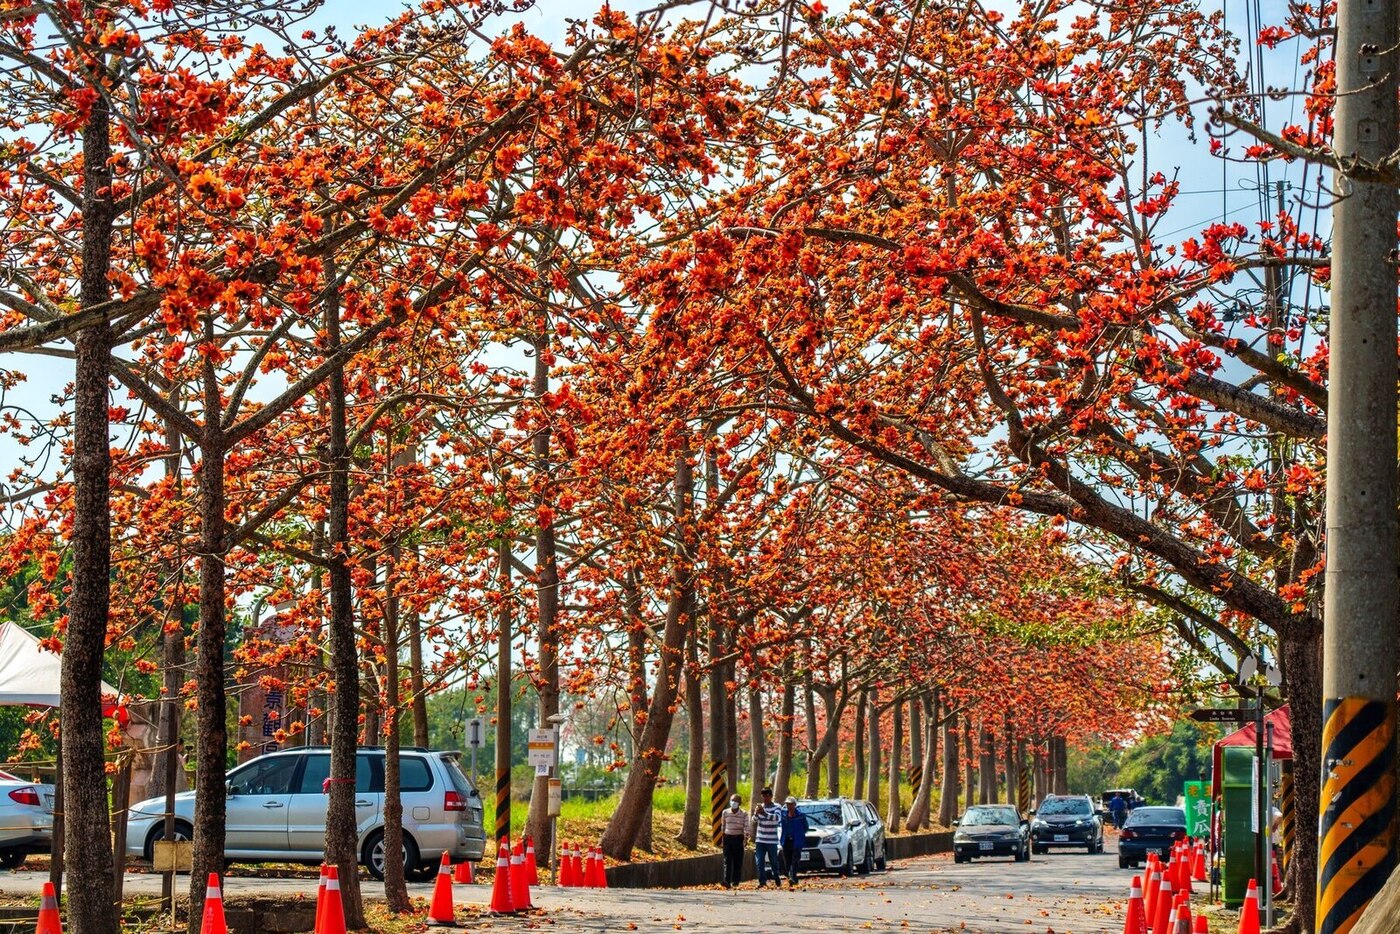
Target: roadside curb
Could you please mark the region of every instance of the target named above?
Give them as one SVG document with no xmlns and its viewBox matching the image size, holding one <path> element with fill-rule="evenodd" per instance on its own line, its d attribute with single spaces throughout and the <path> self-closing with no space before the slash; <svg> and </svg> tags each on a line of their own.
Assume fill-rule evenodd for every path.
<svg viewBox="0 0 1400 934">
<path fill-rule="evenodd" d="M 610 888 L 648 889 L 653 888 L 681 888 L 715 883 L 723 877 L 723 854 L 711 854 L 677 859 L 616 865 L 607 868 L 607 880 Z M 886 844 L 888 859 L 895 860 L 951 852 L 953 832 L 948 831 L 887 837 Z M 752 858 L 746 858 L 743 863 L 743 881 L 756 880 L 756 868 Z"/>
</svg>

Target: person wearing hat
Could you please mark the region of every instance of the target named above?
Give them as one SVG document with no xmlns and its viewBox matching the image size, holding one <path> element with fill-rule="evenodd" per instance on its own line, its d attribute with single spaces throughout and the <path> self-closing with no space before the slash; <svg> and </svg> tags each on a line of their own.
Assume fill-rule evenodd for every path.
<svg viewBox="0 0 1400 934">
<path fill-rule="evenodd" d="M 741 882 L 745 843 L 749 830 L 749 815 L 742 810 L 740 797 L 736 794 L 730 798 L 730 807 L 722 812 L 721 823 L 724 859 L 724 884 L 727 889 L 732 889 Z"/>
<path fill-rule="evenodd" d="M 761 790 L 761 802 L 756 805 L 751 816 L 758 884 L 762 889 L 771 874 L 775 887 L 781 887 L 782 874 L 779 869 L 778 856 L 782 810 L 774 803 L 772 788 L 766 787 Z"/>
<path fill-rule="evenodd" d="M 780 834 L 783 859 L 787 872 L 790 888 L 797 886 L 798 868 L 801 858 L 806 836 L 810 828 L 807 817 L 798 810 L 796 798 L 790 795 L 785 799 L 785 809 L 780 820 Z"/>
</svg>

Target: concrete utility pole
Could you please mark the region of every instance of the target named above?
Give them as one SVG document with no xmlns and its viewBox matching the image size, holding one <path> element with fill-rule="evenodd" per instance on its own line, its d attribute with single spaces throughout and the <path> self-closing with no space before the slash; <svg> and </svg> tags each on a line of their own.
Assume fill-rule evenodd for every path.
<svg viewBox="0 0 1400 934">
<path fill-rule="evenodd" d="M 1341 171 L 1334 181 L 1340 198 L 1334 207 L 1326 502 L 1327 530 L 1323 692 L 1322 778 L 1316 932 L 1345 934 L 1385 882 L 1394 866 L 1397 632 L 1400 615 L 1400 585 L 1397 581 L 1396 356 L 1397 341 L 1396 190 L 1392 185 L 1357 182 Z M 1338 12 L 1335 148 L 1343 159 L 1378 163 L 1397 148 L 1397 4 L 1380 0 L 1341 0 Z"/>
</svg>

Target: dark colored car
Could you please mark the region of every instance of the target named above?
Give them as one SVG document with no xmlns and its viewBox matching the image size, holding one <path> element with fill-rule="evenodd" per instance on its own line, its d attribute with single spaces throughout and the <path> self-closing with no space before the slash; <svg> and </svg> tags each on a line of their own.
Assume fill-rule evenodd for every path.
<svg viewBox="0 0 1400 934">
<path fill-rule="evenodd" d="M 1128 818 L 1120 834 L 1118 848 L 1119 853 L 1118 860 L 1120 868 L 1135 868 L 1152 853 L 1165 857 L 1170 854 L 1173 844 L 1186 838 L 1186 821 L 1183 809 L 1176 807 L 1144 806 L 1136 809 Z"/>
<path fill-rule="evenodd" d="M 968 808 L 955 824 L 954 842 L 954 859 L 958 864 L 977 857 L 1008 856 L 1019 862 L 1030 860 L 1031 847 L 1029 824 L 1017 808 L 1007 805 L 981 805 Z"/>
<path fill-rule="evenodd" d="M 1085 847 L 1089 853 L 1102 853 L 1104 844 L 1102 819 L 1098 815 L 1090 797 L 1086 795 L 1049 795 L 1042 801 L 1031 824 L 1031 841 L 1033 853 L 1043 853 L 1052 847 Z"/>
</svg>

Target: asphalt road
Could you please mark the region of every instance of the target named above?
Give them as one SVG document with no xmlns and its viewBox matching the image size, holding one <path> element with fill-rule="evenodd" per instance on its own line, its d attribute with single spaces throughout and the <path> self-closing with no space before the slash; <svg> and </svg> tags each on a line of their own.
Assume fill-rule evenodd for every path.
<svg viewBox="0 0 1400 934">
<path fill-rule="evenodd" d="M 564 890 L 541 887 L 534 890 L 534 904 L 539 908 L 528 925 L 585 933 L 761 930 L 766 932 L 895 931 L 1045 934 L 1118 934 L 1122 929 L 1124 904 L 1133 872 L 1118 869 L 1111 838 L 1106 853 L 1052 852 L 1025 863 L 989 859 L 956 866 L 949 855 L 900 861 L 887 872 L 849 878 L 810 877 L 796 890 L 755 889 L 753 882 L 731 892 L 717 886 L 678 890 Z M 225 897 L 302 893 L 314 899 L 316 879 L 271 879 L 231 876 L 225 880 Z M 0 874 L 0 895 L 38 895 L 46 873 L 18 871 Z M 490 901 L 489 886 L 455 886 L 456 901 L 473 915 Z M 127 895 L 158 895 L 161 879 L 151 874 L 130 873 L 125 885 Z M 523 926 L 520 918 L 489 919 L 472 916 L 471 930 L 512 930 Z M 409 886 L 413 895 L 429 898 L 431 883 Z M 364 880 L 364 892 L 372 898 L 378 884 Z M 187 878 L 181 877 L 179 891 L 186 891 Z"/>
</svg>

